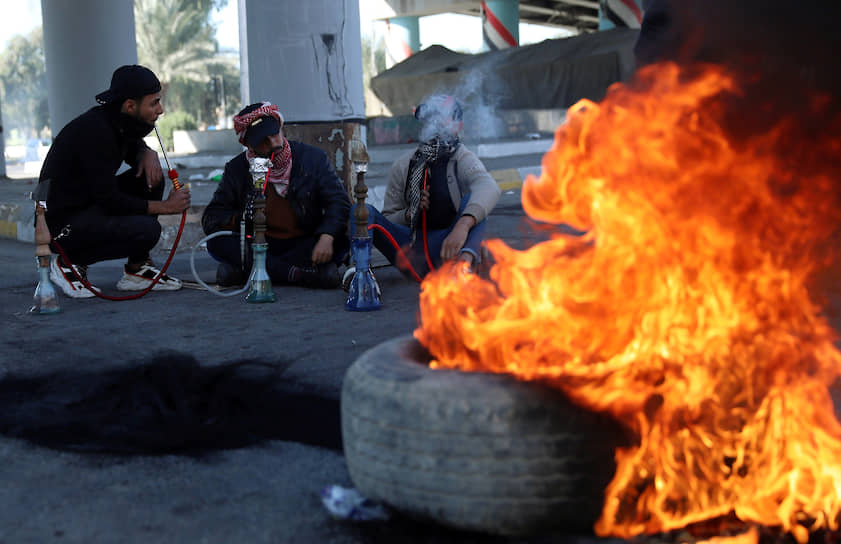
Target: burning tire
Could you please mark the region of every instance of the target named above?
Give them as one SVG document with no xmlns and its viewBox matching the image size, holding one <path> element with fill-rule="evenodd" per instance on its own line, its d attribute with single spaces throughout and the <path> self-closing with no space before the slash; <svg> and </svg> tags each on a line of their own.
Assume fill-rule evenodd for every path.
<svg viewBox="0 0 841 544">
<path fill-rule="evenodd" d="M 614 449 L 624 439 L 620 428 L 612 421 L 573 405 L 562 393 L 539 384 L 520 382 L 504 375 L 428 369 L 429 356 L 418 342 L 408 336 L 388 341 L 364 353 L 351 365 L 344 379 L 341 400 L 342 429 L 344 450 L 351 478 L 362 495 L 382 501 L 407 514 L 462 529 L 514 536 L 533 534 L 560 529 L 590 530 L 602 510 L 603 491 L 615 472 Z"/>
</svg>

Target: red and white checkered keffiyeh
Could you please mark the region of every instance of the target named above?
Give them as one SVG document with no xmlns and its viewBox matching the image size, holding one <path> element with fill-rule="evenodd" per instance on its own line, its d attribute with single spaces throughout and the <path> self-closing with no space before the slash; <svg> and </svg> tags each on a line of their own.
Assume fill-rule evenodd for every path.
<svg viewBox="0 0 841 544">
<path fill-rule="evenodd" d="M 265 180 L 273 186 L 279 196 L 285 197 L 288 190 L 292 164 L 291 147 L 284 136 L 281 149 L 272 150 L 270 167 Z M 263 102 L 260 107 L 244 115 L 233 117 L 235 131 L 242 145 L 247 146 L 245 142 L 245 133 L 252 122 L 261 117 L 271 116 L 278 120 L 279 124 L 283 127 L 283 117 L 276 106 L 268 102 Z M 255 156 L 249 148 L 247 152 L 247 157 L 251 158 Z"/>
<path fill-rule="evenodd" d="M 282 127 L 284 120 L 276 105 L 274 105 L 269 102 L 262 102 L 260 107 L 252 111 L 241 116 L 233 116 L 234 129 L 239 141 L 242 145 L 247 146 L 245 139 L 245 134 L 252 122 L 259 118 L 269 116 L 274 117 Z"/>
<path fill-rule="evenodd" d="M 287 192 L 291 175 L 292 160 L 291 147 L 284 136 L 282 148 L 272 151 L 270 166 L 266 178 L 267 183 L 271 185 L 279 196 L 285 197 Z M 249 150 L 246 156 L 251 157 L 251 151 Z"/>
</svg>

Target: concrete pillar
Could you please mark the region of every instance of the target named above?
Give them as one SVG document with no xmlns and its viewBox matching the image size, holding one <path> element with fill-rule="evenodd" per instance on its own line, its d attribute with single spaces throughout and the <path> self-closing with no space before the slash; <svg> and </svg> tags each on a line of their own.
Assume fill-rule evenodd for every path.
<svg viewBox="0 0 841 544">
<path fill-rule="evenodd" d="M 41 0 L 45 57 L 51 130 L 55 135 L 69 121 L 96 104 L 95 95 L 109 87 L 113 71 L 120 65 L 137 63 L 137 50 L 133 6 L 133 0 Z"/>
<path fill-rule="evenodd" d="M 360 21 L 358 0 L 309 0 L 305 2 L 280 2 L 269 0 L 239 0 L 240 48 L 243 104 L 266 100 L 277 104 L 285 119 L 287 137 L 315 145 L 325 150 L 349 190 L 353 183 L 349 158 L 350 139 L 364 140 L 363 125 L 365 118 L 363 94 Z"/>
<path fill-rule="evenodd" d="M 490 51 L 519 46 L 519 0 L 483 0 L 481 4 L 483 39 L 485 49 Z"/>
<path fill-rule="evenodd" d="M 414 16 L 386 18 L 386 67 L 388 68 L 406 59 L 420 49 L 420 40 L 419 17 Z"/>
<path fill-rule="evenodd" d="M 2 153 L 0 163 L 0 178 L 6 178 L 5 150 L 5 140 L 3 124 L 2 115 L 2 104 L 0 101 L 0 153 Z"/>
<path fill-rule="evenodd" d="M 599 13 L 599 30 L 605 30 L 617 27 L 640 28 L 642 20 L 643 9 L 642 8 L 642 0 L 600 0 Z"/>
</svg>

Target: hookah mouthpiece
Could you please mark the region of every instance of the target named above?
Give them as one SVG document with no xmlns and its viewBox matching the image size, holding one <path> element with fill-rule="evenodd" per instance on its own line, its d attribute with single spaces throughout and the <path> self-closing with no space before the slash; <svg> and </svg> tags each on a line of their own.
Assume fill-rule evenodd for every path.
<svg viewBox="0 0 841 544">
<path fill-rule="evenodd" d="M 178 174 L 176 170 L 174 169 L 169 169 L 168 172 L 168 176 L 171 181 L 172 181 L 173 185 L 176 190 L 180 190 L 181 189 L 181 185 L 178 179 Z"/>
</svg>

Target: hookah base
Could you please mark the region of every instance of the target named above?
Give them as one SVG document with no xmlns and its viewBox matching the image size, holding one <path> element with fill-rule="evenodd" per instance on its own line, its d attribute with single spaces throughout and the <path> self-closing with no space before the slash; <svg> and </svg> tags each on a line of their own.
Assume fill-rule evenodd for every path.
<svg viewBox="0 0 841 544">
<path fill-rule="evenodd" d="M 34 305 L 29 311 L 30 314 L 35 315 L 54 315 L 62 312 L 61 308 L 40 308 Z"/>
<path fill-rule="evenodd" d="M 269 290 L 268 292 L 262 292 L 258 290 L 253 290 L 248 293 L 245 298 L 246 302 L 251 303 L 268 303 L 276 301 L 276 296 L 273 291 Z"/>
</svg>

